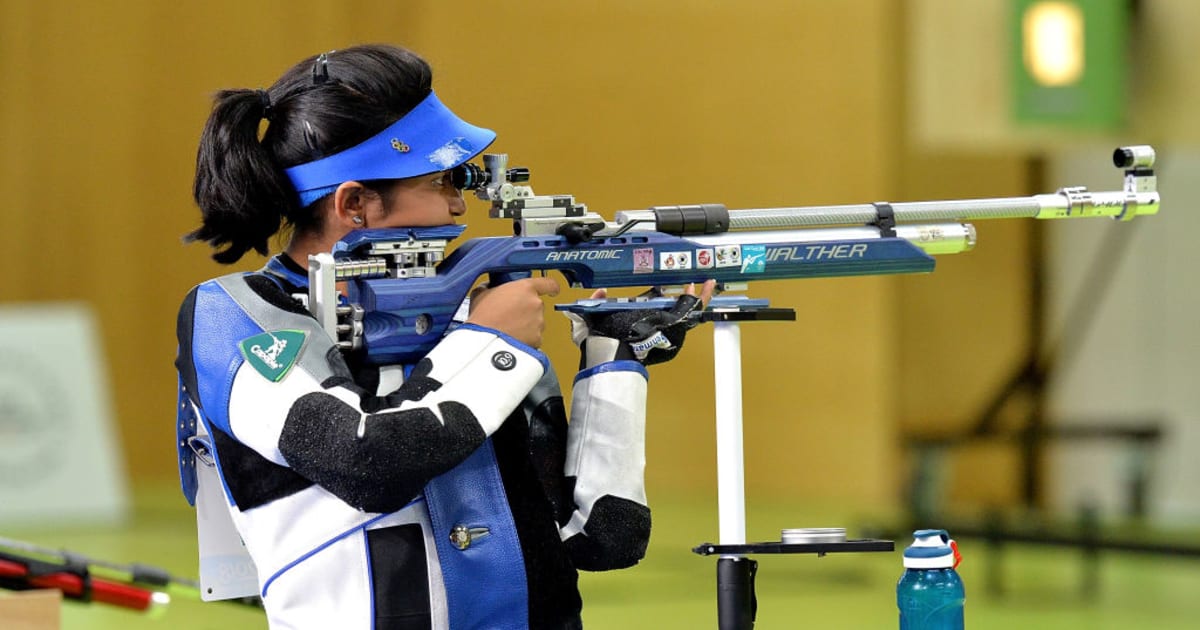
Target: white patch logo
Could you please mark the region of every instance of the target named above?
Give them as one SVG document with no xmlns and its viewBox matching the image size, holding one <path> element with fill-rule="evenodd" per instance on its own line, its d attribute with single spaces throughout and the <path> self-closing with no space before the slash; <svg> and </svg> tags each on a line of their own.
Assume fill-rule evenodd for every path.
<svg viewBox="0 0 1200 630">
<path fill-rule="evenodd" d="M 273 343 L 264 351 L 261 345 L 256 344 L 251 347 L 250 351 L 272 369 L 277 370 L 281 368 L 278 358 L 287 346 L 287 341 L 276 337 L 272 334 Z"/>
<path fill-rule="evenodd" d="M 459 162 L 462 158 L 470 154 L 469 148 L 470 144 L 464 138 L 460 137 L 454 139 L 430 153 L 427 158 L 431 163 L 443 169 L 449 169 Z"/>
<path fill-rule="evenodd" d="M 298 330 L 278 330 L 261 333 L 242 340 L 238 345 L 239 349 L 249 365 L 270 381 L 277 382 L 284 378 L 298 359 L 306 337 L 306 333 Z"/>
</svg>

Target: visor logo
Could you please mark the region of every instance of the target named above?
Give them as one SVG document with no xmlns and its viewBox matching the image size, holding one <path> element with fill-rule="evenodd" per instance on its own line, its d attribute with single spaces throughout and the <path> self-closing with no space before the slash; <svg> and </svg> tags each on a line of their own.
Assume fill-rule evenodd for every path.
<svg viewBox="0 0 1200 630">
<path fill-rule="evenodd" d="M 428 161 L 443 170 L 451 168 L 455 166 L 472 153 L 473 148 L 470 142 L 461 136 L 448 142 L 435 150 L 427 156 Z"/>
<path fill-rule="evenodd" d="M 397 138 L 392 138 L 390 142 L 393 149 L 401 153 L 408 153 L 410 150 L 410 146 L 405 143 Z"/>
</svg>

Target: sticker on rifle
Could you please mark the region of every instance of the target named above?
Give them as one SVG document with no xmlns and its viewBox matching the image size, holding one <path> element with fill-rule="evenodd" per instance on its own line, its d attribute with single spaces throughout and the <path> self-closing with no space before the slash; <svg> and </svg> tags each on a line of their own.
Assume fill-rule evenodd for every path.
<svg viewBox="0 0 1200 630">
<path fill-rule="evenodd" d="M 278 382 L 284 378 L 296 361 L 306 338 L 306 332 L 297 330 L 280 330 L 258 334 L 243 340 L 239 344 L 239 348 L 248 363 L 252 366 L 265 378 L 273 382 Z"/>
<path fill-rule="evenodd" d="M 633 273 L 652 273 L 654 270 L 654 252 L 652 248 L 638 248 L 633 250 Z"/>
<path fill-rule="evenodd" d="M 714 267 L 714 254 L 712 249 L 700 249 L 696 251 L 696 269 L 708 269 Z"/>
<path fill-rule="evenodd" d="M 692 261 L 691 252 L 666 252 L 660 254 L 660 269 L 665 270 L 684 270 L 692 268 Z"/>
<path fill-rule="evenodd" d="M 727 245 L 725 246 L 719 246 L 715 248 L 715 266 L 719 268 L 728 267 L 740 267 L 742 258 L 740 245 Z"/>
<path fill-rule="evenodd" d="M 762 273 L 765 268 L 766 254 L 765 245 L 746 245 L 742 246 L 741 257 L 742 255 L 741 273 Z"/>
</svg>

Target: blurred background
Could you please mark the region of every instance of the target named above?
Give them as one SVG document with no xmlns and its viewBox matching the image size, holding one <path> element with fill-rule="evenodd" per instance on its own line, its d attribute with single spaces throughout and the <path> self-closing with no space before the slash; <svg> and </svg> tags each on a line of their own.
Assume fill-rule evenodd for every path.
<svg viewBox="0 0 1200 630">
<path fill-rule="evenodd" d="M 748 294 L 796 310 L 796 320 L 742 326 L 746 510 L 751 540 L 778 540 L 781 527 L 846 527 L 851 537 L 887 535 L 902 549 L 915 526 L 946 527 L 962 539 L 971 627 L 1194 627 L 1200 578 L 1200 444 L 1196 309 L 1191 208 L 1200 197 L 1200 76 L 1192 70 L 1200 5 L 1190 0 L 874 0 L 804 1 L 630 0 L 467 4 L 426 1 L 91 2 L 0 0 L 0 186 L 9 201 L 0 215 L 0 248 L 10 269 L 0 276 L 0 534 L 120 562 L 155 562 L 180 575 L 195 575 L 194 514 L 179 494 L 174 449 L 175 317 L 181 298 L 198 281 L 263 264 L 253 254 L 232 269 L 214 264 L 206 247 L 180 241 L 200 220 L 190 194 L 197 141 L 217 89 L 265 87 L 304 56 L 361 43 L 386 42 L 413 48 L 432 63 L 438 95 L 464 118 L 499 132 L 493 149 L 530 168 L 537 193 L 568 193 L 602 215 L 663 204 L 721 202 L 731 209 L 1034 195 L 1069 185 L 1116 191 L 1123 182 L 1109 155 L 1120 144 L 1153 144 L 1158 151 L 1162 215 L 1123 224 L 1098 219 L 1049 225 L 1028 220 L 977 222 L 979 245 L 970 253 L 939 258 L 934 274 L 759 283 Z M 714 560 L 693 555 L 690 547 L 717 538 L 712 340 L 700 327 L 678 360 L 653 369 L 648 428 L 648 490 L 657 522 L 649 557 L 640 567 L 583 580 L 587 627 L 715 627 Z M 759 575 L 760 627 L 891 627 L 895 622 L 894 582 L 902 570 L 897 553 L 765 557 Z M 63 627 L 263 627 L 256 611 L 177 598 L 158 619 L 96 606 L 63 604 Z M 547 352 L 560 366 L 575 363 L 566 323 L 548 312 Z M 467 237 L 510 234 L 474 200 Z M 1027 21 L 1035 10 L 1049 10 L 1048 32 Z"/>
</svg>

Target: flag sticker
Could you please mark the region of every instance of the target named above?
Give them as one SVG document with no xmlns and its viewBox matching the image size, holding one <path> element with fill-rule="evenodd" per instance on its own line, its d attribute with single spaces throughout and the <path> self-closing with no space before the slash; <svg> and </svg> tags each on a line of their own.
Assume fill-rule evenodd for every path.
<svg viewBox="0 0 1200 630">
<path fill-rule="evenodd" d="M 696 251 L 696 269 L 709 269 L 714 267 L 714 253 L 712 249 L 700 249 Z"/>
<path fill-rule="evenodd" d="M 664 252 L 660 254 L 660 269 L 669 271 L 676 270 L 686 270 L 692 268 L 692 252 Z"/>
<path fill-rule="evenodd" d="M 633 250 L 633 273 L 652 273 L 654 270 L 654 250 L 651 248 L 637 248 Z"/>
<path fill-rule="evenodd" d="M 246 361 L 252 366 L 266 379 L 273 382 L 278 382 L 284 378 L 297 360 L 306 338 L 306 332 L 297 330 L 280 330 L 258 334 L 243 340 L 239 344 L 239 348 Z"/>
<path fill-rule="evenodd" d="M 741 245 L 727 245 L 715 247 L 716 267 L 720 268 L 729 267 L 741 267 Z"/>
</svg>

